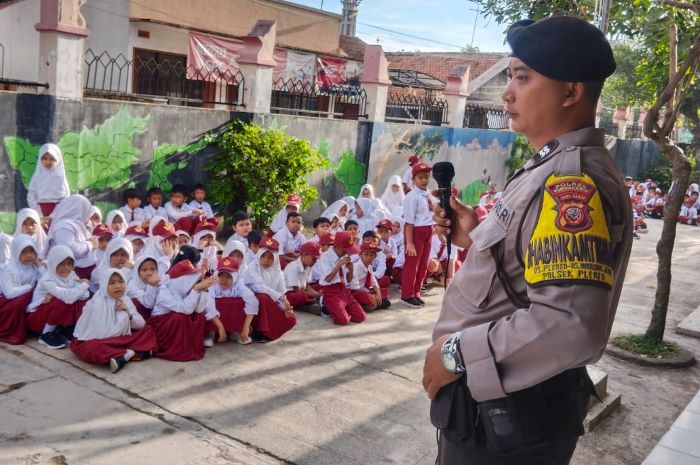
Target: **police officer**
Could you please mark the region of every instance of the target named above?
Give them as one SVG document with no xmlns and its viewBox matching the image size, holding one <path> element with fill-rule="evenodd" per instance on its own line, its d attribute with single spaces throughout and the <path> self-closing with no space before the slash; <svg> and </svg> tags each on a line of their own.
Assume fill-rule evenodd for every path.
<svg viewBox="0 0 700 465">
<path fill-rule="evenodd" d="M 499 201 L 479 225 L 472 209 L 451 198 L 452 214 L 450 219 L 438 208 L 434 217 L 441 232 L 450 233 L 455 244 L 469 249 L 466 260 L 446 292 L 441 311 L 425 361 L 423 384 L 431 400 L 431 420 L 440 429 L 438 464 L 557 465 L 568 464 L 576 446 L 593 387 L 584 367 L 599 360 L 608 340 L 628 262 L 632 236 L 632 218 L 629 197 L 620 173 L 604 144 L 603 131 L 594 128 L 596 106 L 605 78 L 612 74 L 616 66 L 609 43 L 598 29 L 583 20 L 561 15 L 537 21 L 525 20 L 513 24 L 506 34 L 512 53 L 507 70 L 508 82 L 502 96 L 513 130 L 523 133 L 539 151 L 508 182 Z"/>
</svg>

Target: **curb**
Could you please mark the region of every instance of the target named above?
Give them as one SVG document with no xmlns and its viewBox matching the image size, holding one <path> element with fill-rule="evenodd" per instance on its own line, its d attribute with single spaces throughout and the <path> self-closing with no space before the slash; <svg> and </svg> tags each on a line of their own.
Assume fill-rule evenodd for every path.
<svg viewBox="0 0 700 465">
<path fill-rule="evenodd" d="M 605 353 L 615 358 L 645 366 L 676 368 L 684 368 L 692 366 L 697 362 L 694 355 L 681 347 L 677 356 L 669 358 L 654 358 L 644 357 L 616 347 L 611 344 L 605 348 Z"/>
</svg>

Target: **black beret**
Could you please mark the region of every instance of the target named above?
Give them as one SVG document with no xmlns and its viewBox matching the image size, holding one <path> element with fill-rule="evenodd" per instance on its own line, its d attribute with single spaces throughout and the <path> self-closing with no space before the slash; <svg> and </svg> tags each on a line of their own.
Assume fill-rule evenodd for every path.
<svg viewBox="0 0 700 465">
<path fill-rule="evenodd" d="M 554 16 L 537 21 L 529 20 L 518 21 L 509 27 L 506 38 L 512 50 L 512 56 L 521 60 L 532 69 L 552 79 L 568 82 L 586 82 L 603 80 L 615 71 L 616 65 L 610 45 L 600 30 L 584 20 L 569 16 Z"/>
</svg>

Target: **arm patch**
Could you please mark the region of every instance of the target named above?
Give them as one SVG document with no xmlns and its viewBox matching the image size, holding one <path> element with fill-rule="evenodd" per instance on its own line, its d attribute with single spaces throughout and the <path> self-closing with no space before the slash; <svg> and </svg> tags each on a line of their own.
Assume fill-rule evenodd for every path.
<svg viewBox="0 0 700 465">
<path fill-rule="evenodd" d="M 614 276 L 611 251 L 611 239 L 599 192 L 593 180 L 587 175 L 576 176 L 572 175 L 558 176 L 552 173 L 545 183 L 539 216 L 525 254 L 525 280 L 532 287 L 553 284 L 596 284 L 608 288 L 612 286 Z"/>
</svg>

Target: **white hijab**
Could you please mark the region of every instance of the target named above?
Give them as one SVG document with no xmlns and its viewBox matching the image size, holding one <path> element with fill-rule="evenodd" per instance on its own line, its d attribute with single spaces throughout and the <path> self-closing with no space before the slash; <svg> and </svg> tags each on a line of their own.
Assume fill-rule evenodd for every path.
<svg viewBox="0 0 700 465">
<path fill-rule="evenodd" d="M 31 236 L 21 234 L 13 239 L 11 246 L 11 258 L 3 270 L 13 270 L 14 272 L 9 274 L 16 279 L 12 286 L 18 287 L 30 284 L 34 286 L 42 274 L 36 264 L 25 265 L 20 262 L 20 255 L 26 248 L 30 247 L 38 254 L 37 248 Z M 4 272 L 2 278 L 6 279 L 8 274 Z"/>
<path fill-rule="evenodd" d="M 48 200 L 62 200 L 70 196 L 70 191 L 65 172 L 62 153 L 59 147 L 55 144 L 47 143 L 40 148 L 35 171 L 29 183 L 28 190 L 36 192 L 37 201 Z M 41 162 L 41 157 L 45 154 L 49 154 L 57 163 L 53 169 L 46 169 Z"/>
<path fill-rule="evenodd" d="M 324 210 L 321 216 L 329 219 L 330 221 L 332 215 L 336 215 L 339 219 L 340 217 L 339 213 L 343 206 L 348 206 L 346 202 L 342 199 L 334 202 Z"/>
<path fill-rule="evenodd" d="M 59 203 L 51 215 L 52 221 L 48 234 L 49 242 L 53 239 L 56 232 L 62 228 L 69 229 L 74 233 L 76 242 L 91 240 L 91 235 L 86 226 L 89 223 L 92 212 L 92 206 L 88 199 L 79 194 L 73 194 Z"/>
<path fill-rule="evenodd" d="M 258 284 L 262 284 L 282 294 L 286 293 L 286 286 L 283 273 L 280 264 L 278 252 L 273 251 L 269 249 L 261 247 L 255 255 L 254 263 L 250 263 L 244 276 L 245 284 L 249 285 Z M 274 255 L 274 264 L 265 270 L 260 264 L 260 259 L 267 250 Z"/>
<path fill-rule="evenodd" d="M 381 197 L 381 199 L 385 207 L 394 214 L 396 208 L 403 208 L 405 196 L 400 176 L 394 175 L 390 177 L 385 190 Z M 399 187 L 398 192 L 393 192 L 392 187 L 395 185 Z"/>
<path fill-rule="evenodd" d="M 354 215 L 355 209 L 356 208 L 355 204 L 356 200 L 355 197 L 351 196 L 347 196 L 340 199 L 345 202 L 347 206 L 347 209 L 346 218 L 349 219 Z"/>
<path fill-rule="evenodd" d="M 33 310 L 43 303 L 43 299 L 49 294 L 48 290 L 49 284 L 58 287 L 66 289 L 71 289 L 80 288 L 85 294 L 84 298 L 88 298 L 88 284 L 81 282 L 74 270 L 65 278 L 60 277 L 57 273 L 57 268 L 60 263 L 69 258 L 75 260 L 74 254 L 70 248 L 64 245 L 56 245 L 51 248 L 48 254 L 46 261 L 46 270 L 40 279 L 38 284 L 35 289 L 32 302 L 27 309 Z"/>
<path fill-rule="evenodd" d="M 33 236 L 30 236 L 34 241 L 39 258 L 44 258 L 47 252 L 48 240 L 46 233 L 42 227 L 39 215 L 33 208 L 23 208 L 18 212 L 16 220 L 16 227 L 14 235 L 16 237 L 24 233 L 22 231 L 22 225 L 26 219 L 31 218 L 36 224 L 36 231 Z"/>
<path fill-rule="evenodd" d="M 362 186 L 359 191 L 359 197 L 362 198 L 368 198 L 363 196 L 363 193 L 366 188 L 370 193 L 370 199 L 374 199 L 375 197 L 375 193 L 374 188 L 370 183 L 362 185 Z"/>
<path fill-rule="evenodd" d="M 13 241 L 13 237 L 5 233 L 0 232 L 0 270 L 10 261 L 12 253 L 11 252 L 11 245 Z"/>
<path fill-rule="evenodd" d="M 146 283 L 140 278 L 139 269 L 144 262 L 148 260 L 154 261 L 156 265 L 156 270 L 158 270 L 158 262 L 155 256 L 145 254 L 141 254 L 136 259 L 128 284 L 128 296 L 135 298 L 141 298 L 144 294 L 147 288 L 148 284 Z"/>
<path fill-rule="evenodd" d="M 110 227 L 112 227 L 112 223 L 115 217 L 120 216 L 123 224 L 122 229 L 123 230 L 117 231 L 113 228 L 114 237 L 124 237 L 125 232 L 129 225 L 123 212 L 119 210 L 113 210 L 108 213 L 106 220 L 106 224 Z"/>
<path fill-rule="evenodd" d="M 243 276 L 248 266 L 245 260 L 246 256 L 246 250 L 245 245 L 241 242 L 237 240 L 228 240 L 224 248 L 222 256 L 224 258 L 229 257 L 233 251 L 238 250 L 243 256 L 239 264 L 239 271 L 241 276 Z"/>
<path fill-rule="evenodd" d="M 113 268 L 110 261 L 111 255 L 120 250 L 124 250 L 128 255 L 130 263 L 134 261 L 133 252 L 133 247 L 130 241 L 125 238 L 118 237 L 111 240 L 108 244 L 106 249 L 97 266 L 98 269 L 104 269 Z M 128 279 L 131 270 L 130 269 L 122 270 Z"/>
<path fill-rule="evenodd" d="M 103 339 L 122 336 L 131 334 L 131 327 L 130 318 L 131 314 L 137 312 L 131 300 L 124 295 L 121 300 L 128 306 L 128 312 L 115 310 L 119 302 L 108 294 L 107 289 L 109 281 L 113 275 L 118 274 L 127 284 L 127 279 L 122 270 L 107 268 L 100 274 L 100 290 L 87 302 L 77 323 L 74 332 L 74 338 L 85 341 L 96 339 Z"/>
<path fill-rule="evenodd" d="M 99 219 L 98 225 L 102 222 L 102 213 L 99 207 L 93 205 L 91 208 L 90 214 L 90 218 L 96 214 L 98 215 Z M 93 227 L 89 219 L 88 222 L 88 226 L 89 226 L 91 230 Z"/>
</svg>

